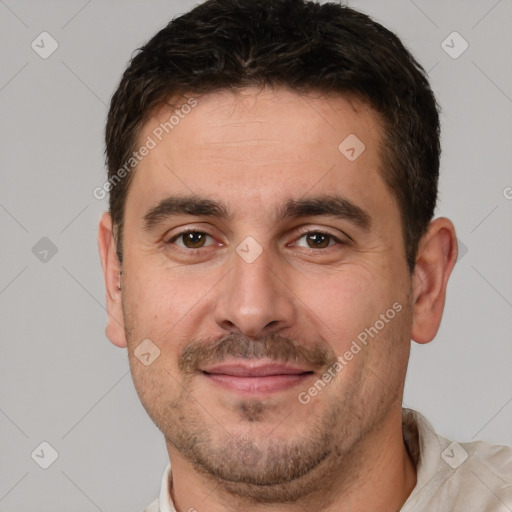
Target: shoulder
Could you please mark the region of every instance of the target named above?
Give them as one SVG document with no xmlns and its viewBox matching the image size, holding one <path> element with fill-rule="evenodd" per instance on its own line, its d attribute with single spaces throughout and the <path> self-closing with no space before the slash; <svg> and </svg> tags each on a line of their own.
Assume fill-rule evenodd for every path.
<svg viewBox="0 0 512 512">
<path fill-rule="evenodd" d="M 460 462 L 460 470 L 469 478 L 470 475 L 477 478 L 481 478 L 484 481 L 493 482 L 502 489 L 508 488 L 510 496 L 509 497 L 512 501 L 512 459 L 512 447 L 507 446 L 490 444 L 484 441 L 465 442 L 451 444 L 455 447 L 459 447 L 463 450 L 462 455 L 465 459 Z"/>
<path fill-rule="evenodd" d="M 153 501 L 145 508 L 143 512 L 159 512 L 159 502 L 158 498 Z"/>
<path fill-rule="evenodd" d="M 414 437 L 417 442 L 417 485 L 406 504 L 402 510 L 418 512 L 425 510 L 437 510 L 447 506 L 453 512 L 467 512 L 467 510 L 484 510 L 488 512 L 500 512 L 504 510 L 512 510 L 512 447 L 491 444 L 483 441 L 461 442 L 452 441 L 436 433 L 433 428 L 423 416 L 415 411 L 404 411 L 404 426 L 417 425 L 417 431 L 408 427 L 409 444 L 414 446 Z"/>
<path fill-rule="evenodd" d="M 444 493 L 454 496 L 457 510 L 469 510 L 474 507 L 491 512 L 506 510 L 512 510 L 512 448 L 507 446 L 495 445 L 482 441 L 476 441 L 465 443 L 451 442 L 442 454 L 443 460 L 447 466 L 446 479 L 440 488 L 440 493 Z"/>
</svg>

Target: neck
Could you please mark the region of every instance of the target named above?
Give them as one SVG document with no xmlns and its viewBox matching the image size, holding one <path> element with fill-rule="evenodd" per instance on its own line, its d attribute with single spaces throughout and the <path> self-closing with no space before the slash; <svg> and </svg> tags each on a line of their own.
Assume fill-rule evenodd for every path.
<svg viewBox="0 0 512 512">
<path fill-rule="evenodd" d="M 402 435 L 401 409 L 391 411 L 385 422 L 365 437 L 352 452 L 341 457 L 334 455 L 320 466 L 304 477 L 306 486 L 311 484 L 311 479 L 317 479 L 312 492 L 293 503 L 254 503 L 233 494 L 224 488 L 223 483 L 195 470 L 169 443 L 168 448 L 172 469 L 172 496 L 177 512 L 230 512 L 241 509 L 251 512 L 300 512 L 304 510 L 322 510 L 326 512 L 366 512 L 370 510 L 378 510 L 384 512 L 398 512 L 416 485 L 416 469 L 406 450 Z"/>
</svg>

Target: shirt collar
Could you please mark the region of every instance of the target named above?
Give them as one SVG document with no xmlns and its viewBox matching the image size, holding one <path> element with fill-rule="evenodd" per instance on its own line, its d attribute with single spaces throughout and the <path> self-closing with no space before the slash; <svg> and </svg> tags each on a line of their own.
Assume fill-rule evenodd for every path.
<svg viewBox="0 0 512 512">
<path fill-rule="evenodd" d="M 170 491 L 172 480 L 171 469 L 170 462 L 165 470 L 162 478 L 160 495 L 159 498 L 159 512 L 176 512 L 175 508 L 172 502 Z"/>
</svg>

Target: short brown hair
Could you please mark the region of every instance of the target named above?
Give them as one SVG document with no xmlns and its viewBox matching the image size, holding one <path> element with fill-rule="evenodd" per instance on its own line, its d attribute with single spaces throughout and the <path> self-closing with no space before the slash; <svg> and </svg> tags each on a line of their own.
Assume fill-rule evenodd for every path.
<svg viewBox="0 0 512 512">
<path fill-rule="evenodd" d="M 366 15 L 336 3 L 320 3 L 304 0 L 208 0 L 189 12 L 173 20 L 140 49 L 130 62 L 111 101 L 106 128 L 106 158 L 110 182 L 132 153 L 142 126 L 155 110 L 170 98 L 188 94 L 204 94 L 225 89 L 238 89 L 253 86 L 285 86 L 297 92 L 330 92 L 355 95 L 371 106 L 380 116 L 383 128 L 383 143 L 381 149 L 383 164 L 382 174 L 400 206 L 406 255 L 410 271 L 414 269 L 418 244 L 433 216 L 436 203 L 440 152 L 438 107 L 425 72 L 395 35 Z M 110 206 L 118 254 L 122 262 L 122 235 L 125 203 L 133 173 L 129 173 L 110 189 Z"/>
</svg>

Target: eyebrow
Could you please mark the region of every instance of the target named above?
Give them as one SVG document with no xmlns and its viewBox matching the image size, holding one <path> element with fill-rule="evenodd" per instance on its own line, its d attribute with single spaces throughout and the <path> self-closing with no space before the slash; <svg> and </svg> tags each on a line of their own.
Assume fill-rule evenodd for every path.
<svg viewBox="0 0 512 512">
<path fill-rule="evenodd" d="M 369 231 L 371 224 L 371 218 L 367 211 L 358 206 L 351 201 L 339 195 L 321 195 L 319 196 L 297 199 L 288 199 L 278 210 L 275 218 L 276 222 L 292 219 L 313 216 L 332 216 L 343 220 L 347 220 L 365 231 Z M 147 211 L 143 218 L 144 231 L 150 231 L 169 218 L 179 215 L 186 215 L 208 217 L 213 217 L 223 220 L 230 220 L 232 216 L 224 203 L 195 195 L 173 195 L 162 200 Z"/>
</svg>

